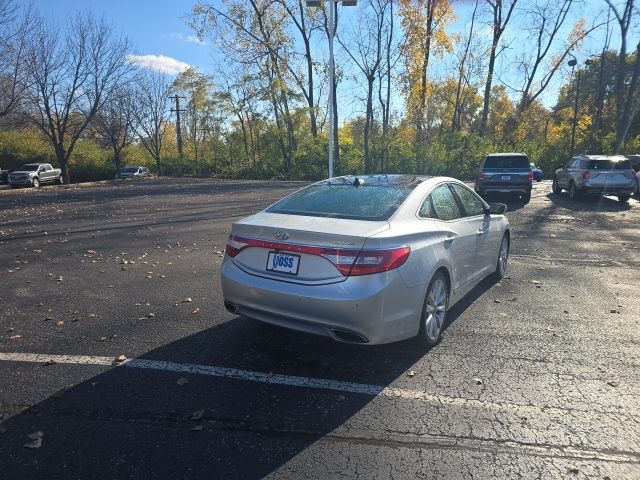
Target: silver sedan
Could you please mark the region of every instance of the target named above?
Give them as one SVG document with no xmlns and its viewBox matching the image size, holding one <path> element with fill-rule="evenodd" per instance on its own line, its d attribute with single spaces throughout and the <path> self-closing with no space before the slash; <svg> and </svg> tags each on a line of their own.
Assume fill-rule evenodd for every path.
<svg viewBox="0 0 640 480">
<path fill-rule="evenodd" d="M 488 204 L 462 182 L 448 177 L 422 177 L 406 175 L 341 176 L 312 184 L 284 198 L 261 212 L 233 223 L 221 271 L 221 279 L 225 306 L 230 312 L 288 328 L 331 337 L 342 342 L 373 344 L 387 343 L 417 336 L 428 346 L 439 342 L 448 309 L 490 273 L 498 279 L 505 275 L 510 245 L 510 231 L 503 204 Z"/>
</svg>

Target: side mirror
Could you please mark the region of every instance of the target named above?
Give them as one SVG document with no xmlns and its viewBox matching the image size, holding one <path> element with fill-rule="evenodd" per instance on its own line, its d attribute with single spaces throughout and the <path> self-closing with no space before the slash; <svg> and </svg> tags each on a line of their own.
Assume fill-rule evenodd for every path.
<svg viewBox="0 0 640 480">
<path fill-rule="evenodd" d="M 485 212 L 487 213 L 497 215 L 503 215 L 507 210 L 507 205 L 502 203 L 491 203 L 489 208 L 489 212 Z"/>
</svg>

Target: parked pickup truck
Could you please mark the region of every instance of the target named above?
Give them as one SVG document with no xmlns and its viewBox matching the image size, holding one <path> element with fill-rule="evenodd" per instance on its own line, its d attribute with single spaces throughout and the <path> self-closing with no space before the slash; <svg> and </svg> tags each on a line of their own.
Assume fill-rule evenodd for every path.
<svg viewBox="0 0 640 480">
<path fill-rule="evenodd" d="M 50 164 L 42 163 L 24 164 L 19 168 L 8 175 L 8 180 L 12 188 L 16 188 L 20 186 L 31 186 L 38 188 L 41 184 L 54 183 L 63 184 L 63 178 L 60 169 L 53 168 Z"/>
</svg>

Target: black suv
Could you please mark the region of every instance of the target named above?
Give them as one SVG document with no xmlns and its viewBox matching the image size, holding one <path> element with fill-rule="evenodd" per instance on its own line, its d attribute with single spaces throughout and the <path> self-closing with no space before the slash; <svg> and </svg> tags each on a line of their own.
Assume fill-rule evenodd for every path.
<svg viewBox="0 0 640 480">
<path fill-rule="evenodd" d="M 484 196 L 489 193 L 494 192 L 516 193 L 521 196 L 525 203 L 529 203 L 531 196 L 533 173 L 530 162 L 526 154 L 522 153 L 493 153 L 485 156 L 481 163 L 479 172 L 476 178 L 475 185 L 475 190 L 479 195 Z"/>
</svg>

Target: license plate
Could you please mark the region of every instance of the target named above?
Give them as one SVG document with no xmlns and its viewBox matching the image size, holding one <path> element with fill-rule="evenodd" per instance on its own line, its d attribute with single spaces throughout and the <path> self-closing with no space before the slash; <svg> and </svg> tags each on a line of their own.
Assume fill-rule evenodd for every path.
<svg viewBox="0 0 640 480">
<path fill-rule="evenodd" d="M 510 181 L 511 178 L 510 175 L 503 175 L 501 178 L 503 182 L 507 182 Z"/>
<path fill-rule="evenodd" d="M 607 180 L 615 180 L 616 176 L 615 174 L 611 174 L 607 175 Z"/>
<path fill-rule="evenodd" d="M 298 274 L 299 265 L 300 259 L 299 255 L 271 251 L 268 255 L 268 260 L 266 268 L 267 271 L 272 271 L 294 275 Z"/>
</svg>

